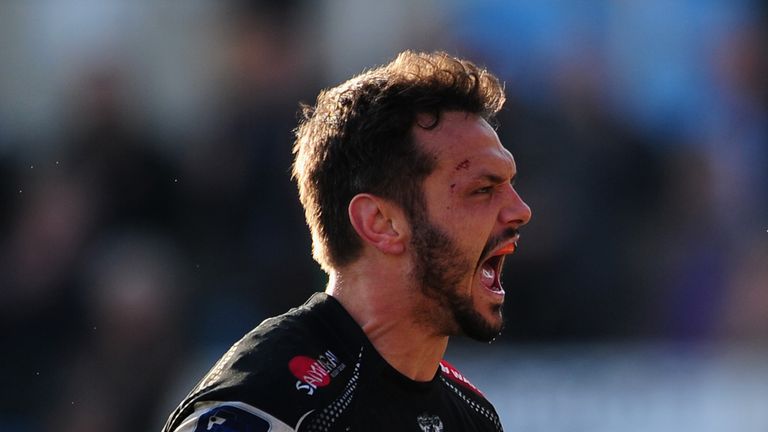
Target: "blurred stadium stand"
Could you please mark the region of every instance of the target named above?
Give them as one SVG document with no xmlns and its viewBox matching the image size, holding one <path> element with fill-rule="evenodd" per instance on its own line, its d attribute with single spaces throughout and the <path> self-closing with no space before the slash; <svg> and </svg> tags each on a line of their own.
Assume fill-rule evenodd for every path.
<svg viewBox="0 0 768 432">
<path fill-rule="evenodd" d="M 763 3 L 748 0 L 612 1 L 395 0 L 243 1 L 11 0 L 0 3 L 0 343 L 3 347 L 0 402 L 3 432 L 157 430 L 185 390 L 235 340 L 266 317 L 284 311 L 324 287 L 324 276 L 311 260 L 309 237 L 289 173 L 291 140 L 299 101 L 311 102 L 318 91 L 407 49 L 440 49 L 484 63 L 505 81 L 509 99 L 498 132 L 519 165 L 518 189 L 534 210 L 532 223 L 524 230 L 520 251 L 505 268 L 508 328 L 495 345 L 479 350 L 460 340 L 450 350 L 451 359 L 497 404 L 507 431 L 768 431 L 768 328 L 768 22 Z"/>
</svg>

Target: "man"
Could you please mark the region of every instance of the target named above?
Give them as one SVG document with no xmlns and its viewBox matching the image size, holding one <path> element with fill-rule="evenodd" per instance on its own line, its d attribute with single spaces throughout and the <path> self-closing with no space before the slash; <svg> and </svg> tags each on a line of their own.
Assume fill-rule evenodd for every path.
<svg viewBox="0 0 768 432">
<path fill-rule="evenodd" d="M 232 347 L 171 416 L 165 431 L 502 431 L 494 406 L 464 377 L 442 358 L 450 336 L 463 334 L 482 341 L 492 341 L 501 330 L 504 292 L 498 279 L 504 255 L 515 251 L 519 228 L 530 220 L 530 210 L 513 188 L 516 164 L 489 124 L 504 102 L 503 88 L 494 76 L 470 63 L 441 53 L 427 54 L 404 52 L 389 64 L 364 73 L 320 94 L 314 108 L 307 107 L 296 135 L 294 173 L 313 238 L 313 255 L 330 277 L 325 293 L 317 293 L 305 304 L 279 317 L 268 319 Z"/>
</svg>

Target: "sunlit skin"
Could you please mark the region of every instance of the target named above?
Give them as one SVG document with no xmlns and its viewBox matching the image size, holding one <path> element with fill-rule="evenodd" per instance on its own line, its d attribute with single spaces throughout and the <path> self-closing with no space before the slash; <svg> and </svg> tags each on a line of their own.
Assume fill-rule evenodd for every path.
<svg viewBox="0 0 768 432">
<path fill-rule="evenodd" d="M 493 128 L 479 116 L 462 112 L 442 113 L 439 125 L 430 131 L 414 126 L 414 137 L 418 145 L 435 157 L 436 167 L 423 184 L 428 223 L 445 234 L 455 250 L 450 255 L 451 271 L 455 275 L 453 286 L 440 286 L 441 290 L 449 290 L 487 325 L 498 330 L 502 324 L 501 305 L 504 299 L 504 292 L 483 285 L 480 264 L 490 256 L 509 252 L 517 238 L 507 236 L 497 242 L 502 235 L 527 223 L 532 215 L 513 187 L 516 170 L 514 158 L 501 144 Z M 450 336 L 462 333 L 460 326 L 453 318 L 450 308 L 426 290 L 416 277 L 419 259 L 413 244 L 413 228 L 403 209 L 391 201 L 369 194 L 359 194 L 349 203 L 349 218 L 363 244 L 362 254 L 356 261 L 342 268 L 332 270 L 326 292 L 340 301 L 385 360 L 402 374 L 416 381 L 432 380 L 444 353 Z"/>
<path fill-rule="evenodd" d="M 482 117 L 460 112 L 450 112 L 444 114 L 437 128 L 433 130 L 416 129 L 415 138 L 429 151 L 437 155 L 438 167 L 424 182 L 424 189 L 430 221 L 449 235 L 472 265 L 461 284 L 457 288 L 462 296 L 471 298 L 476 309 L 491 326 L 500 328 L 502 324 L 501 310 L 497 307 L 503 303 L 504 293 L 492 292 L 480 283 L 481 271 L 477 266 L 486 257 L 481 253 L 490 239 L 501 234 L 510 228 L 518 229 L 531 219 L 531 210 L 515 190 L 514 183 L 517 172 L 514 157 L 501 143 L 494 129 Z M 516 238 L 493 247 L 492 254 L 512 252 Z"/>
</svg>

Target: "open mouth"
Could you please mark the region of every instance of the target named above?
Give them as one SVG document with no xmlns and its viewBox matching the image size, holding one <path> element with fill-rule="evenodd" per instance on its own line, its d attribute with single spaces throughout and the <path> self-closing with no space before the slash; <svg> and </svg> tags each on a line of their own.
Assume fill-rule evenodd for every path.
<svg viewBox="0 0 768 432">
<path fill-rule="evenodd" d="M 481 283 L 492 292 L 500 293 L 504 293 L 500 280 L 500 276 L 502 265 L 503 265 L 504 255 L 495 255 L 485 260 L 480 267 Z"/>
<path fill-rule="evenodd" d="M 505 256 L 505 255 L 514 253 L 517 247 L 517 241 L 510 243 L 497 251 L 490 257 L 483 261 L 480 267 L 480 278 L 481 282 L 489 291 L 500 294 L 504 294 L 504 291 L 501 285 L 500 278 Z"/>
</svg>

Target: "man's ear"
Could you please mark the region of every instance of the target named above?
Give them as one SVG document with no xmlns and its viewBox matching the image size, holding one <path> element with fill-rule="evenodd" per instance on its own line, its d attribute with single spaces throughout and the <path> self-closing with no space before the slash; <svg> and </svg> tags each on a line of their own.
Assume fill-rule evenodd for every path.
<svg viewBox="0 0 768 432">
<path fill-rule="evenodd" d="M 404 252 L 407 236 L 405 220 L 402 211 L 395 205 L 388 201 L 370 194 L 363 193 L 353 197 L 348 207 L 348 212 L 351 223 L 360 238 L 365 242 L 386 254 L 399 254 Z"/>
</svg>

